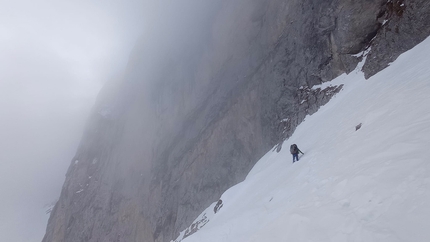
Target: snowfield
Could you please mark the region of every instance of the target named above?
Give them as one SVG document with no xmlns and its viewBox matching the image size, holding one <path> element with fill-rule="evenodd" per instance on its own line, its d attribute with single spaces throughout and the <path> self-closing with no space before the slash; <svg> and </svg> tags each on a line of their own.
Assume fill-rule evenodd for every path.
<svg viewBox="0 0 430 242">
<path fill-rule="evenodd" d="M 292 137 L 284 143 L 283 149 L 278 153 L 270 151 L 258 162 L 243 182 L 231 188 L 222 195 L 223 207 L 216 215 L 211 205 L 196 221 L 206 217 L 208 221 L 200 230 L 181 241 L 188 242 L 284 242 L 290 241 L 323 242 L 425 242 L 430 241 L 430 38 L 422 43 L 401 56 L 389 67 L 366 81 L 360 70 L 341 76 L 330 83 L 334 85 L 344 84 L 344 89 L 326 105 L 299 125 Z M 294 142 L 306 154 L 300 157 L 300 161 L 293 164 L 289 147 Z M 356 131 L 356 126 L 361 123 L 362 127 Z M 182 234 L 176 241 L 182 240 Z"/>
</svg>

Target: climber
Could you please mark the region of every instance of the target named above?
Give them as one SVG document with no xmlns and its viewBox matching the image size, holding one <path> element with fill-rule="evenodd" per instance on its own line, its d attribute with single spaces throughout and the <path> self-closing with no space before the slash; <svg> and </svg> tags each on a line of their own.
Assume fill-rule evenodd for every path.
<svg viewBox="0 0 430 242">
<path fill-rule="evenodd" d="M 290 151 L 293 156 L 293 164 L 294 162 L 299 160 L 298 156 L 300 151 L 301 155 L 302 154 L 305 154 L 299 150 L 299 149 L 296 144 L 292 144 L 290 147 Z"/>
</svg>

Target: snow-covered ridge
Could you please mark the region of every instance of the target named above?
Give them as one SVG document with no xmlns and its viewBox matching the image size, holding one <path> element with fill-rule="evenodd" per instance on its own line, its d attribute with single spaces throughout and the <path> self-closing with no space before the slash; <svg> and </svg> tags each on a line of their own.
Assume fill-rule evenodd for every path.
<svg viewBox="0 0 430 242">
<path fill-rule="evenodd" d="M 208 219 L 198 232 L 180 241 L 187 242 L 254 242 L 308 241 L 329 242 L 362 241 L 371 242 L 430 241 L 430 191 L 430 112 L 430 38 L 402 55 L 386 69 L 366 81 L 362 73 L 356 71 L 340 77 L 325 85 L 344 85 L 343 90 L 327 104 L 301 124 L 279 153 L 270 151 L 258 162 L 243 182 L 226 191 L 221 198 L 225 206 L 215 215 L 212 204 L 196 221 L 204 216 Z M 304 153 L 299 162 L 293 163 L 287 145 L 295 142 Z M 359 123 L 363 124 L 359 130 L 355 128 Z"/>
</svg>

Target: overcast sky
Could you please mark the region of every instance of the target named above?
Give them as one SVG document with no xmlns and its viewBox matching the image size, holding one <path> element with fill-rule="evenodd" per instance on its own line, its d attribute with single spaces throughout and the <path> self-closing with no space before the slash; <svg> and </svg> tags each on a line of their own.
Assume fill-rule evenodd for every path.
<svg viewBox="0 0 430 242">
<path fill-rule="evenodd" d="M 0 240 L 11 242 L 40 242 L 45 232 L 48 217 L 45 213 L 44 205 L 56 200 L 59 196 L 67 168 L 75 152 L 82 134 L 84 124 L 97 94 L 104 82 L 120 74 L 126 64 L 129 53 L 144 26 L 145 11 L 150 11 L 150 4 L 137 0 L 0 0 Z"/>
</svg>

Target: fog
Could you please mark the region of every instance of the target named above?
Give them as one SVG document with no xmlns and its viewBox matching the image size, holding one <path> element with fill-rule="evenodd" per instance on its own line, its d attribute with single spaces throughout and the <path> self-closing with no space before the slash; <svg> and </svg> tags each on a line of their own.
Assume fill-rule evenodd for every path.
<svg viewBox="0 0 430 242">
<path fill-rule="evenodd" d="M 151 10 L 151 3 L 131 0 L 77 0 L 69 1 L 47 0 L 0 0 L 0 240 L 18 242 L 40 242 L 45 232 L 48 217 L 46 205 L 54 202 L 59 196 L 67 168 L 75 152 L 82 134 L 84 125 L 97 94 L 104 83 L 121 75 L 136 40 L 144 29 L 144 22 L 145 11 Z"/>
</svg>

